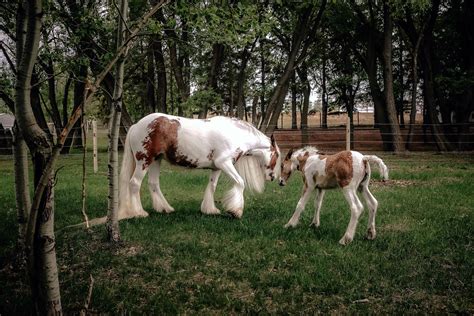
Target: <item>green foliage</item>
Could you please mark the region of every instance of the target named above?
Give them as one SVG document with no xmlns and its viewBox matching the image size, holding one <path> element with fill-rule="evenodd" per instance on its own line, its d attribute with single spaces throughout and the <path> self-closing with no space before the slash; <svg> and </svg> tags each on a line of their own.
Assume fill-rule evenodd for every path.
<svg viewBox="0 0 474 316">
<path fill-rule="evenodd" d="M 214 91 L 210 90 L 199 90 L 194 93 L 187 101 L 182 104 L 183 110 L 189 115 L 193 113 L 197 113 L 206 105 L 211 109 L 213 109 L 218 112 L 222 110 L 222 100 L 219 94 Z"/>
</svg>

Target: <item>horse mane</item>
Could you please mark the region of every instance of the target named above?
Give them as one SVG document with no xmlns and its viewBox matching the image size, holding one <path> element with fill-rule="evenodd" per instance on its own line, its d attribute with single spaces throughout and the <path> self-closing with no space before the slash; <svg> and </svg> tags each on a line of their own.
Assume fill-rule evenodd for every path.
<svg viewBox="0 0 474 316">
<path fill-rule="evenodd" d="M 244 185 L 252 192 L 261 193 L 264 191 L 265 181 L 265 175 L 263 170 L 261 166 L 261 162 L 258 156 L 252 155 L 254 156 L 244 156 L 239 159 L 234 165 L 237 171 L 244 181 Z"/>
<path fill-rule="evenodd" d="M 241 177 L 243 178 L 245 187 L 249 189 L 252 193 L 261 193 L 264 191 L 265 183 L 265 173 L 262 167 L 264 163 L 262 162 L 260 157 L 256 155 L 252 155 L 248 156 L 244 156 L 237 160 L 234 166 Z M 241 120 L 236 118 L 227 118 L 235 125 L 239 128 L 251 134 L 256 137 L 258 137 L 261 141 L 271 143 L 269 137 L 267 136 L 252 124 L 246 121 Z"/>
</svg>

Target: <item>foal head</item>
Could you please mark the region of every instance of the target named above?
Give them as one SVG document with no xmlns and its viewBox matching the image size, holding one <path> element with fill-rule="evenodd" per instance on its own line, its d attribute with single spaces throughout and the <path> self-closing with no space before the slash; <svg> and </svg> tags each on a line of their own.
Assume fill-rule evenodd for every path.
<svg viewBox="0 0 474 316">
<path fill-rule="evenodd" d="M 280 167 L 281 169 L 280 181 L 279 182 L 280 186 L 285 186 L 289 178 L 294 170 L 296 169 L 304 172 L 304 168 L 307 160 L 310 156 L 317 154 L 319 152 L 317 148 L 309 146 L 296 150 L 290 149 Z"/>
<path fill-rule="evenodd" d="M 281 168 L 281 172 L 279 182 L 280 186 L 285 186 L 291 174 L 297 167 L 296 163 L 292 162 L 293 149 L 290 149 L 287 154 L 280 167 Z"/>
</svg>

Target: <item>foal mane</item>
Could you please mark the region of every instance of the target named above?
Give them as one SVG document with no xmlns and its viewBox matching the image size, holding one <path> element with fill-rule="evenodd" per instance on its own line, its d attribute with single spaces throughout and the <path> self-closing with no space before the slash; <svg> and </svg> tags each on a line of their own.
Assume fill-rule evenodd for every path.
<svg viewBox="0 0 474 316">
<path fill-rule="evenodd" d="M 307 153 L 310 155 L 314 155 L 320 153 L 318 149 L 316 147 L 312 146 L 305 146 L 305 147 L 298 149 L 292 152 L 292 154 L 290 158 L 296 157 L 301 154 Z"/>
</svg>

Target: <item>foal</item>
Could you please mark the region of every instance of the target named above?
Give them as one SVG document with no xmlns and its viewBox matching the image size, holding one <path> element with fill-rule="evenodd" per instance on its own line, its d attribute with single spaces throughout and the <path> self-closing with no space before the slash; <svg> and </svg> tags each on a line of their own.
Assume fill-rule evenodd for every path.
<svg viewBox="0 0 474 316">
<path fill-rule="evenodd" d="M 388 169 L 381 159 L 373 155 L 363 155 L 356 151 L 342 151 L 333 155 L 322 155 L 315 147 L 305 147 L 296 151 L 290 150 L 281 166 L 280 186 L 284 186 L 292 172 L 296 169 L 302 172 L 304 181 L 303 192 L 293 215 L 285 227 L 294 227 L 298 224 L 300 216 L 312 192 L 316 187 L 317 193 L 315 204 L 315 215 L 310 226 L 320 227 L 320 212 L 325 190 L 340 187 L 350 206 L 351 218 L 345 233 L 338 243 L 346 246 L 353 240 L 359 217 L 364 209 L 357 195 L 356 190 L 361 191 L 369 209 L 369 216 L 367 238 L 372 240 L 376 238 L 375 219 L 378 203 L 368 188 L 371 172 L 369 162 L 374 162 L 379 166 L 381 175 L 384 180 L 388 180 Z"/>
</svg>

